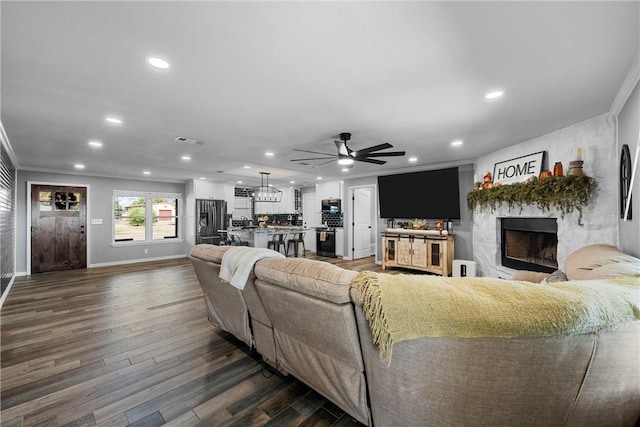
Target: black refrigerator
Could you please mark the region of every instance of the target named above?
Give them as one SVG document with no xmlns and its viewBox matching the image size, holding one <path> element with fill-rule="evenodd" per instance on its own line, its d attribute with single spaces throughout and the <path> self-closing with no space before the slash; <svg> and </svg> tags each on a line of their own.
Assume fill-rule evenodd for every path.
<svg viewBox="0 0 640 427">
<path fill-rule="evenodd" d="M 226 230 L 228 226 L 227 207 L 227 202 L 223 200 L 196 199 L 196 244 L 206 243 L 210 244 L 219 245 L 223 237 L 223 233 L 220 233 L 220 230 Z"/>
</svg>

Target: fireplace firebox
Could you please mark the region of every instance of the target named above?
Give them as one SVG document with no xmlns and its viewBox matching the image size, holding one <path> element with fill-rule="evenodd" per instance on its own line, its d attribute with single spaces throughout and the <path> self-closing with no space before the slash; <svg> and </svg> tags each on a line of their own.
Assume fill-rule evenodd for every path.
<svg viewBox="0 0 640 427">
<path fill-rule="evenodd" d="M 501 243 L 502 265 L 513 269 L 543 272 L 552 272 L 558 269 L 557 256 L 557 218 L 501 218 Z"/>
</svg>

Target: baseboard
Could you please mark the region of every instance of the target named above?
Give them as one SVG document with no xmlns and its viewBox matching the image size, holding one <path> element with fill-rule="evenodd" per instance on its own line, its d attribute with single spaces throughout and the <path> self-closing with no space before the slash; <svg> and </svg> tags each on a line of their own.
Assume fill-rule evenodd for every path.
<svg viewBox="0 0 640 427">
<path fill-rule="evenodd" d="M 184 254 L 174 255 L 168 256 L 138 259 L 101 263 L 90 264 L 87 268 L 93 268 L 113 266 L 129 264 L 157 261 L 159 261 L 187 257 L 186 253 Z"/>
<path fill-rule="evenodd" d="M 3 294 L 1 295 L 0 300 L 0 308 L 1 308 L 9 293 L 16 276 L 16 274 L 14 274 L 6 288 Z"/>
</svg>

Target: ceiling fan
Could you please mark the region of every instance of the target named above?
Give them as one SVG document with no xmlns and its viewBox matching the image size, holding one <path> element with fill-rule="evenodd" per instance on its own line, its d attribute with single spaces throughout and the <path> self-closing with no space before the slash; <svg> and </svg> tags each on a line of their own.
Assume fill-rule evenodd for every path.
<svg viewBox="0 0 640 427">
<path fill-rule="evenodd" d="M 390 143 L 385 143 L 358 150 L 353 150 L 347 146 L 347 141 L 351 140 L 351 133 L 344 132 L 339 135 L 340 141 L 336 140 L 334 141 L 338 150 L 337 154 L 324 153 L 320 152 L 296 149 L 294 151 L 316 154 L 324 156 L 324 157 L 294 159 L 290 160 L 293 161 L 328 160 L 315 166 L 320 166 L 338 159 L 338 163 L 342 165 L 352 165 L 354 161 L 358 161 L 380 165 L 384 165 L 387 161 L 376 159 L 380 157 L 401 156 L 405 155 L 404 151 L 381 152 L 379 151 L 394 147 Z"/>
</svg>

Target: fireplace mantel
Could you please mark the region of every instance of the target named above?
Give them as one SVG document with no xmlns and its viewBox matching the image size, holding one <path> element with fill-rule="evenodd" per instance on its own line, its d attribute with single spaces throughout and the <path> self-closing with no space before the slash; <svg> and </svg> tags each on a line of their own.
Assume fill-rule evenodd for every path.
<svg viewBox="0 0 640 427">
<path fill-rule="evenodd" d="M 515 206 L 521 209 L 526 205 L 534 205 L 544 212 L 554 208 L 559 212 L 563 219 L 566 213 L 578 212 L 578 224 L 582 226 L 582 210 L 588 204 L 597 185 L 595 179 L 587 176 L 553 176 L 548 178 L 537 179 L 524 183 L 516 183 L 508 185 L 499 185 L 486 189 L 474 190 L 467 195 L 468 206 L 470 210 L 491 208 L 492 213 L 498 206 L 506 204 L 510 212 Z"/>
</svg>

